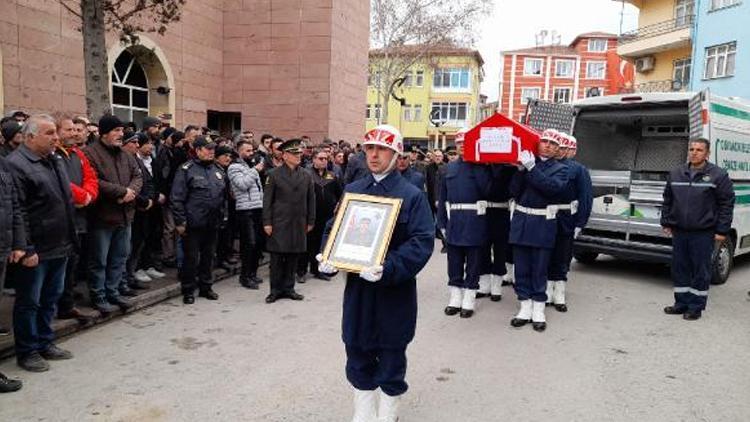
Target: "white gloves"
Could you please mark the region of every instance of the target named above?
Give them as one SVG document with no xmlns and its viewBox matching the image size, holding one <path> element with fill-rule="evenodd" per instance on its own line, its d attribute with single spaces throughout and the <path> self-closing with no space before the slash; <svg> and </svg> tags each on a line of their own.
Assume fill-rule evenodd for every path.
<svg viewBox="0 0 750 422">
<path fill-rule="evenodd" d="M 520 163 L 529 171 L 530 171 L 534 168 L 536 160 L 534 154 L 527 150 L 525 150 L 520 153 L 519 159 Z"/>
<path fill-rule="evenodd" d="M 378 265 L 378 266 L 369 267 L 362 270 L 360 274 L 360 277 L 365 280 L 371 282 L 376 282 L 380 280 L 383 274 L 383 266 Z"/>
<path fill-rule="evenodd" d="M 319 254 L 315 257 L 318 262 L 318 272 L 325 274 L 335 274 L 339 271 L 328 261 L 323 260 L 322 254 Z"/>
<path fill-rule="evenodd" d="M 575 227 L 574 230 L 574 239 L 577 239 L 579 236 L 582 230 L 583 229 L 579 227 Z"/>
</svg>

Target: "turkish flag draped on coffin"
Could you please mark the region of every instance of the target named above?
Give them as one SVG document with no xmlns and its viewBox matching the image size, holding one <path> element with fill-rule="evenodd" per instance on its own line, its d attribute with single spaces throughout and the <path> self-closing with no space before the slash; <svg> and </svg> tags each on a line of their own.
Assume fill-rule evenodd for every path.
<svg viewBox="0 0 750 422">
<path fill-rule="evenodd" d="M 537 131 L 511 119 L 500 113 L 496 113 L 464 134 L 464 160 L 468 162 L 483 163 L 494 163 L 517 164 L 521 150 L 528 150 L 536 154 L 540 135 Z"/>
</svg>

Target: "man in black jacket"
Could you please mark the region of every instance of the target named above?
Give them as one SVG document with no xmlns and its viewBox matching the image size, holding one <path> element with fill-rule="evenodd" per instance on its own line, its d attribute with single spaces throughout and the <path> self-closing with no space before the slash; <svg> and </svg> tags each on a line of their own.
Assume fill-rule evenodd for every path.
<svg viewBox="0 0 750 422">
<path fill-rule="evenodd" d="M 53 345 L 54 333 L 51 325 L 63 287 L 67 260 L 76 243 L 74 213 L 69 179 L 61 158 L 54 153 L 58 138 L 55 120 L 45 114 L 30 117 L 23 129 L 24 143 L 9 156 L 8 160 L 13 172 L 24 217 L 26 236 L 25 256 L 19 259 L 21 267 L 17 274 L 16 299 L 14 309 L 14 326 L 17 363 L 24 369 L 35 372 L 47 371 L 49 367 L 47 360 L 72 359 L 72 354 Z"/>
<path fill-rule="evenodd" d="M 690 142 L 688 154 L 689 162 L 675 169 L 671 172 L 663 194 L 664 198 L 661 221 L 665 234 L 672 237 L 673 250 L 672 257 L 672 270 L 675 304 L 664 309 L 664 313 L 682 315 L 685 320 L 698 320 L 706 306 L 709 287 L 712 275 L 712 256 L 715 246 L 723 242 L 732 242 L 728 237 L 732 225 L 735 196 L 732 182 L 726 171 L 709 162 L 710 143 L 707 139 L 699 138 Z"/>
<path fill-rule="evenodd" d="M 162 235 L 161 239 L 162 263 L 167 267 L 176 267 L 176 246 L 177 238 L 172 211 L 172 206 L 169 200 L 174 179 L 179 166 L 183 164 L 186 156 L 182 154 L 185 134 L 168 127 L 161 135 L 164 140 L 155 160 L 153 168 L 154 180 L 157 191 L 166 198 L 162 206 Z"/>
</svg>

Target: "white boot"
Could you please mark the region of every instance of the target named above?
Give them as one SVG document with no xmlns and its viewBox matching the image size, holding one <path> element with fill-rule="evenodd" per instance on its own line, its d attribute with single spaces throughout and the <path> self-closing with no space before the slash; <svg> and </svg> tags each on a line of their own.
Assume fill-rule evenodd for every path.
<svg viewBox="0 0 750 422">
<path fill-rule="evenodd" d="M 506 263 L 505 262 L 506 270 L 506 275 L 503 276 L 503 282 L 505 282 L 509 284 L 513 284 L 515 282 L 514 271 L 514 264 Z"/>
<path fill-rule="evenodd" d="M 463 294 L 463 301 L 462 299 L 460 318 L 469 318 L 473 315 L 475 307 L 477 290 L 464 289 Z"/>
<path fill-rule="evenodd" d="M 502 300 L 502 280 L 500 276 L 496 275 L 491 275 L 491 279 L 490 286 L 491 284 L 490 292 L 491 300 L 496 302 Z"/>
<path fill-rule="evenodd" d="M 397 422 L 399 419 L 399 411 L 401 396 L 390 396 L 386 394 L 381 392 L 380 397 L 380 403 L 378 413 L 378 422 Z"/>
<path fill-rule="evenodd" d="M 445 310 L 445 315 L 454 315 L 460 312 L 462 304 L 463 293 L 463 289 L 459 288 L 460 287 L 449 286 L 450 296 L 449 303 Z"/>
<path fill-rule="evenodd" d="M 486 274 L 479 277 L 479 288 L 476 295 L 477 298 L 483 298 L 489 296 L 491 287 L 491 274 Z"/>
<path fill-rule="evenodd" d="M 538 302 L 534 301 L 532 307 L 532 314 L 531 319 L 534 330 L 542 332 L 546 329 L 545 306 L 546 306 L 545 302 Z"/>
<path fill-rule="evenodd" d="M 519 311 L 516 316 L 512 319 L 511 324 L 514 327 L 521 327 L 531 321 L 532 313 L 532 302 L 530 299 L 519 301 L 520 307 Z"/>
<path fill-rule="evenodd" d="M 377 394 L 376 391 L 362 390 L 354 389 L 354 414 L 352 422 L 373 422 L 377 420 L 376 405 Z"/>
<path fill-rule="evenodd" d="M 559 312 L 567 312 L 567 309 L 565 296 L 565 291 L 567 282 L 563 280 L 555 281 L 553 297 L 552 303 Z"/>
<path fill-rule="evenodd" d="M 553 296 L 555 284 L 555 281 L 549 280 L 547 281 L 546 294 L 547 298 L 546 300 L 546 304 L 548 305 L 552 304 L 553 300 Z"/>
</svg>

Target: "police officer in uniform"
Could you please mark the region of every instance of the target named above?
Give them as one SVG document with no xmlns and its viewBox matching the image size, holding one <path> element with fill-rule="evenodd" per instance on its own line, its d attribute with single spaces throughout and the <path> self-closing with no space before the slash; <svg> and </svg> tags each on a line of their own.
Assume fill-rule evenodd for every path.
<svg viewBox="0 0 750 422">
<path fill-rule="evenodd" d="M 479 281 L 479 287 L 476 297 L 481 298 L 490 296 L 492 301 L 500 301 L 502 297 L 502 280 L 507 275 L 506 258 L 509 249 L 508 240 L 510 224 L 509 199 L 511 199 L 509 187 L 511 181 L 517 170 L 516 166 L 508 165 L 494 164 L 490 166 L 491 176 L 490 188 L 488 194 L 487 218 L 488 222 L 488 243 L 483 252 L 483 269 Z"/>
<path fill-rule="evenodd" d="M 302 143 L 301 139 L 290 139 L 279 145 L 283 163 L 270 171 L 265 183 L 263 203 L 263 220 L 264 230 L 268 238 L 266 248 L 271 253 L 270 272 L 270 293 L 266 298 L 266 303 L 272 303 L 281 298 L 288 298 L 294 300 L 304 300 L 303 296 L 294 290 L 296 273 L 299 259 L 304 259 L 307 251 L 307 234 L 313 229 L 316 216 L 315 191 L 314 184 L 310 173 L 301 167 Z"/>
<path fill-rule="evenodd" d="M 559 211 L 557 217 L 557 228 L 558 232 L 548 270 L 547 293 L 547 305 L 553 305 L 558 312 L 567 312 L 566 297 L 565 293 L 573 252 L 573 242 L 587 222 L 590 215 L 593 198 L 593 193 L 591 181 L 588 171 L 584 166 L 573 159 L 577 148 L 577 140 L 571 135 L 560 133 L 562 139 L 558 154 L 558 160 L 568 167 L 569 181 L 560 196 Z"/>
<path fill-rule="evenodd" d="M 484 252 L 489 240 L 488 235 L 487 200 L 491 183 L 491 176 L 489 165 L 469 163 L 463 160 L 463 137 L 456 137 L 455 142 L 459 157 L 445 166 L 445 174 L 441 177 L 438 208 L 438 227 L 444 235 L 447 245 L 448 268 L 450 299 L 444 313 L 449 316 L 459 314 L 463 318 L 470 318 L 474 312 L 476 296 L 483 265 Z"/>
<path fill-rule="evenodd" d="M 514 177 L 511 184 L 511 193 L 516 200 L 510 209 L 512 214 L 510 236 L 515 264 L 515 290 L 520 302 L 520 311 L 511 321 L 512 327 L 521 327 L 532 321 L 535 331 L 544 331 L 546 327 L 545 314 L 547 271 L 557 232 L 557 213 L 556 200 L 568 184 L 568 167 L 555 159 L 562 138 L 556 131 L 548 130 L 541 135 L 538 147 L 538 158 L 531 151 L 522 151 L 519 158 L 522 168 Z"/>
<path fill-rule="evenodd" d="M 219 295 L 212 290 L 213 278 L 212 272 L 217 240 L 218 229 L 226 211 L 227 179 L 226 174 L 214 161 L 215 144 L 210 142 L 204 136 L 198 136 L 193 143 L 196 158 L 181 165 L 176 174 L 170 198 L 176 230 L 183 237 L 184 261 L 180 274 L 184 304 L 193 304 L 195 288 L 199 288 L 199 296 L 211 300 L 217 300 Z"/>
<path fill-rule="evenodd" d="M 408 386 L 404 380 L 406 371 L 406 348 L 414 337 L 417 312 L 416 276 L 428 262 L 434 248 L 434 223 L 426 195 L 403 178 L 395 168 L 398 155 L 403 154 L 403 140 L 397 129 L 387 125 L 381 125 L 369 132 L 364 143 L 368 167 L 371 174 L 347 186 L 345 192 L 403 199 L 383 265 L 364 269 L 360 274 L 348 273 L 344 295 L 342 335 L 347 355 L 346 375 L 355 390 L 355 407 L 354 422 L 376 421 L 397 422 L 399 403 Z M 332 265 L 319 256 L 319 271 L 326 273 L 336 272 Z M 378 388 L 381 389 L 379 410 L 376 405 Z"/>
<path fill-rule="evenodd" d="M 698 320 L 705 310 L 712 273 L 712 255 L 716 244 L 726 241 L 731 229 L 735 199 L 733 184 L 726 171 L 708 161 L 710 144 L 704 137 L 690 141 L 688 154 L 689 162 L 671 171 L 663 194 L 664 200 L 662 210 L 661 224 L 666 234 L 672 237 L 672 275 L 674 286 L 674 305 L 665 307 L 664 312 L 671 315 L 682 315 L 685 320 Z"/>
</svg>

